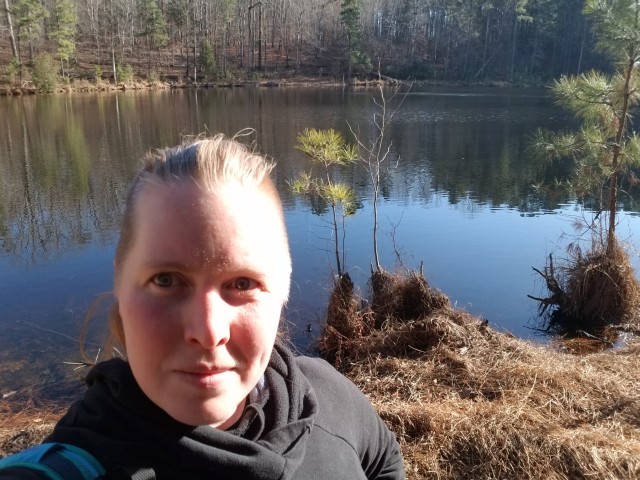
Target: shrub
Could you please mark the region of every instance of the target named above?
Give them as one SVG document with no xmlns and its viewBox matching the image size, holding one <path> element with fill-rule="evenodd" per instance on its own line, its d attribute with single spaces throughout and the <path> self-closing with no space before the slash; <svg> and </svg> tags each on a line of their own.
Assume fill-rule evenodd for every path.
<svg viewBox="0 0 640 480">
<path fill-rule="evenodd" d="M 148 80 L 149 82 L 154 83 L 159 82 L 159 77 L 156 71 L 151 71 L 149 75 Z"/>
<path fill-rule="evenodd" d="M 217 67 L 214 53 L 211 45 L 208 40 L 202 39 L 200 43 L 200 52 L 199 59 L 200 67 L 202 72 L 205 76 L 205 78 L 209 78 L 217 76 Z"/>
<path fill-rule="evenodd" d="M 94 78 L 96 83 L 99 83 L 102 79 L 103 71 L 100 65 L 96 65 L 94 69 Z"/>
<path fill-rule="evenodd" d="M 34 60 L 32 70 L 32 79 L 35 86 L 38 90 L 49 93 L 54 91 L 58 83 L 58 65 L 51 54 L 47 53 L 39 53 Z"/>
<path fill-rule="evenodd" d="M 117 65 L 116 70 L 118 82 L 123 83 L 130 83 L 133 79 L 133 68 L 130 64 L 123 65 Z"/>
<path fill-rule="evenodd" d="M 12 57 L 6 69 L 6 73 L 7 79 L 10 84 L 14 84 L 18 75 L 20 71 L 21 65 L 19 61 L 16 57 Z"/>
</svg>

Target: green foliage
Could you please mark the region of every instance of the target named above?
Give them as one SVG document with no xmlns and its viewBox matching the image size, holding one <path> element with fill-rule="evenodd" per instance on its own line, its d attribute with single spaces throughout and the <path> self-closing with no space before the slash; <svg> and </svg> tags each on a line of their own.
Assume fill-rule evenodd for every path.
<svg viewBox="0 0 640 480">
<path fill-rule="evenodd" d="M 210 43 L 206 38 L 202 38 L 200 42 L 200 46 L 199 61 L 201 72 L 208 78 L 215 77 L 217 74 L 217 69 L 216 60 L 214 54 L 213 49 Z"/>
<path fill-rule="evenodd" d="M 68 62 L 71 57 L 74 53 L 76 48 L 75 37 L 77 30 L 77 26 L 78 18 L 75 3 L 71 0 L 56 0 L 54 8 L 55 14 L 55 23 L 53 31 L 51 33 L 51 37 L 55 42 L 57 46 L 56 54 L 59 59 L 64 62 Z"/>
<path fill-rule="evenodd" d="M 116 74 L 119 82 L 125 84 L 130 83 L 133 79 L 134 73 L 133 68 L 129 63 L 124 65 L 117 65 L 116 70 Z"/>
<path fill-rule="evenodd" d="M 18 0 L 14 5 L 12 9 L 18 31 L 18 35 L 20 39 L 30 42 L 40 37 L 44 28 L 44 20 L 50 15 L 40 0 Z"/>
<path fill-rule="evenodd" d="M 343 183 L 324 183 L 322 186 L 321 194 L 324 198 L 329 199 L 329 201 L 340 205 L 342 209 L 342 215 L 346 217 L 354 215 L 360 206 L 357 196 L 352 188 Z"/>
<path fill-rule="evenodd" d="M 640 58 L 640 4 L 634 0 L 619 0 L 614 2 L 603 0 L 587 0 L 584 12 L 594 18 L 599 47 L 609 55 L 619 70 L 611 77 L 594 71 L 574 77 L 564 77 L 554 83 L 552 90 L 558 104 L 570 110 L 581 122 L 581 128 L 577 132 L 560 134 L 538 133 L 534 143 L 535 149 L 550 161 L 569 161 L 572 165 L 572 174 L 565 183 L 580 197 L 590 195 L 600 199 L 601 208 L 609 210 L 609 240 L 614 240 L 615 220 L 618 186 L 622 177 L 632 174 L 631 168 L 640 164 L 635 134 L 629 134 L 628 123 L 631 111 L 640 101 L 638 74 L 638 62 Z"/>
<path fill-rule="evenodd" d="M 339 183 L 329 182 L 323 179 L 312 177 L 311 173 L 303 171 L 293 180 L 289 182 L 289 186 L 294 193 L 308 198 L 315 207 L 314 210 L 320 212 L 319 204 L 331 205 L 333 203 L 338 206 L 340 206 L 345 217 L 354 215 L 361 206 L 353 189 L 343 183 Z"/>
<path fill-rule="evenodd" d="M 628 61 L 629 55 L 638 57 L 638 45 L 640 45 L 640 35 L 638 5 L 637 0 L 586 0 L 583 12 L 596 20 L 595 29 L 597 36 L 597 46 L 601 51 L 614 60 L 618 68 L 623 68 Z"/>
<path fill-rule="evenodd" d="M 102 79 L 103 71 L 100 65 L 96 65 L 94 69 L 94 73 L 93 75 L 96 82 L 97 83 L 99 83 Z"/>
<path fill-rule="evenodd" d="M 48 53 L 40 53 L 34 58 L 32 73 L 32 79 L 35 86 L 39 91 L 50 93 L 53 92 L 58 84 L 58 77 L 57 73 L 58 69 L 58 65 L 53 56 Z"/>
<path fill-rule="evenodd" d="M 17 78 L 21 68 L 21 65 L 19 61 L 16 57 L 12 57 L 6 69 L 6 75 L 8 80 L 10 84 L 14 84 Z"/>
<path fill-rule="evenodd" d="M 333 218 L 333 230 L 337 272 L 340 277 L 344 272 L 345 259 L 344 252 L 345 218 L 354 214 L 360 205 L 354 192 L 349 186 L 334 180 L 331 167 L 339 165 L 346 165 L 359 159 L 357 147 L 346 142 L 342 134 L 332 129 L 327 130 L 305 129 L 298 137 L 298 144 L 296 148 L 310 158 L 313 164 L 323 168 L 323 177 L 314 177 L 311 172 L 302 172 L 290 185 L 294 192 L 306 196 L 314 204 L 320 199 L 331 207 Z M 342 248 L 340 242 L 340 222 L 343 241 Z M 338 212 L 343 220 L 338 223 Z"/>
<path fill-rule="evenodd" d="M 139 35 L 147 38 L 151 46 L 164 46 L 168 41 L 168 36 L 166 32 L 166 22 L 162 11 L 155 0 L 140 0 L 139 11 L 140 18 L 142 29 L 139 34 Z"/>
<path fill-rule="evenodd" d="M 368 73 L 371 69 L 371 61 L 361 44 L 362 28 L 360 23 L 361 7 L 361 0 L 343 0 L 341 8 L 341 19 L 346 32 L 348 43 L 347 62 L 348 60 L 348 75 L 353 72 L 360 73 Z"/>
<path fill-rule="evenodd" d="M 361 0 L 343 0 L 341 7 L 341 18 L 347 34 L 351 41 L 354 45 L 359 40 L 361 33 L 360 21 L 361 7 Z"/>
<path fill-rule="evenodd" d="M 304 153 L 315 163 L 323 165 L 328 175 L 328 170 L 331 165 L 343 165 L 352 162 L 357 159 L 358 152 L 356 146 L 347 143 L 341 133 L 331 129 L 326 130 L 306 129 L 298 137 L 298 144 L 297 149 Z"/>
<path fill-rule="evenodd" d="M 611 59 L 618 69 L 612 77 L 594 71 L 575 77 L 564 77 L 554 83 L 553 92 L 559 104 L 568 109 L 581 121 L 581 127 L 577 132 L 559 134 L 539 132 L 534 142 L 535 149 L 552 162 L 567 161 L 571 163 L 571 171 L 563 183 L 581 198 L 593 196 L 598 202 L 599 213 L 605 210 L 604 221 L 597 221 L 598 214 L 590 226 L 593 242 L 585 255 L 578 249 L 573 251 L 573 260 L 566 266 L 554 269 L 551 257 L 548 265 L 541 274 L 551 294 L 548 299 L 539 299 L 541 314 L 550 305 L 557 305 L 558 310 L 553 314 L 572 329 L 618 321 L 636 313 L 639 299 L 640 285 L 631 267 L 626 253 L 618 244 L 615 233 L 618 196 L 624 177 L 630 178 L 630 185 L 638 182 L 631 168 L 640 165 L 640 147 L 636 133 L 630 133 L 629 122 L 631 110 L 640 102 L 638 72 L 640 57 L 640 3 L 636 0 L 587 0 L 584 12 L 593 17 L 598 38 L 598 45 Z"/>
<path fill-rule="evenodd" d="M 320 189 L 319 184 L 317 180 L 313 178 L 310 172 L 302 171 L 297 178 L 289 182 L 289 186 L 294 193 L 300 195 L 310 195 L 318 193 Z"/>
<path fill-rule="evenodd" d="M 372 71 L 372 64 L 371 60 L 367 54 L 362 51 L 358 50 L 351 52 L 351 63 L 353 72 L 357 74 L 365 75 Z"/>
</svg>

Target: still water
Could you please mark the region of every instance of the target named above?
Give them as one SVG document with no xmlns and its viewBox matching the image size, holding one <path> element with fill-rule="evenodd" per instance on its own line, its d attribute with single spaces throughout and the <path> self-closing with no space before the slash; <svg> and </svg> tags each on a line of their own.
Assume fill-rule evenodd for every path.
<svg viewBox="0 0 640 480">
<path fill-rule="evenodd" d="M 332 128 L 367 139 L 374 132 L 372 118 L 379 111 L 370 92 L 352 92 L 339 89 L 231 89 L 219 90 L 142 92 L 15 98 L 0 98 L 0 371 L 0 394 L 31 387 L 48 398 L 63 398 L 74 384 L 74 367 L 62 362 L 79 360 L 76 337 L 88 306 L 98 294 L 111 290 L 112 261 L 117 225 L 127 185 L 138 168 L 138 160 L 147 150 L 178 144 L 183 135 L 220 132 L 232 135 L 246 127 L 256 130 L 250 140 L 279 163 L 274 177 L 283 199 L 294 264 L 292 292 L 286 315 L 293 339 L 302 351 L 311 347 L 322 319 L 332 275 L 332 240 L 327 211 L 291 194 L 287 181 L 310 167 L 303 155 L 295 149 L 296 137 L 304 128 Z M 531 186 L 538 178 L 538 169 L 526 153 L 528 136 L 538 127 L 564 128 L 571 120 L 554 106 L 544 90 L 476 89 L 435 89 L 410 92 L 394 117 L 387 134 L 393 145 L 381 189 L 380 212 L 381 260 L 387 269 L 418 268 L 422 261 L 428 282 L 448 294 L 456 305 L 488 319 L 494 327 L 544 342 L 535 331 L 536 305 L 526 294 L 542 294 L 542 285 L 530 267 L 542 267 L 549 252 L 558 254 L 574 238 L 571 223 L 583 215 L 589 216 L 571 198 L 542 196 Z M 346 221 L 346 263 L 352 275 L 364 290 L 372 256 L 372 191 L 366 171 L 351 166 L 335 173 L 355 188 L 363 206 Z M 625 196 L 619 228 L 621 238 L 633 241 L 640 228 L 637 204 Z M 100 315 L 94 322 L 93 342 L 100 343 Z"/>
</svg>

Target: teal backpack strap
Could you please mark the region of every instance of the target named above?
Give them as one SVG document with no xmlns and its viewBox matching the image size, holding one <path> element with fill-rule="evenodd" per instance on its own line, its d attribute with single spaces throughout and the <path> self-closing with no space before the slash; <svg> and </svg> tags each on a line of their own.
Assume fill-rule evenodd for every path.
<svg viewBox="0 0 640 480">
<path fill-rule="evenodd" d="M 103 466 L 88 452 L 76 446 L 58 443 L 45 443 L 28 449 L 13 455 L 0 459 L 0 477 L 3 470 L 25 469 L 35 471 L 45 478 L 52 480 L 95 480 L 102 479 L 105 474 Z"/>
</svg>

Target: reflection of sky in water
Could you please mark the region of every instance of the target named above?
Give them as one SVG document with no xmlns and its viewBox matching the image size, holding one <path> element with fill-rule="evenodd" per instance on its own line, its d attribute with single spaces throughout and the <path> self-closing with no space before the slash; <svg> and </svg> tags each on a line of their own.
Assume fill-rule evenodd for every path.
<svg viewBox="0 0 640 480">
<path fill-rule="evenodd" d="M 549 253 L 559 256 L 572 236 L 571 218 L 581 214 L 575 205 L 561 211 L 524 214 L 513 209 L 493 208 L 469 202 L 450 205 L 444 195 L 434 195 L 428 204 L 381 202 L 380 214 L 380 261 L 389 270 L 401 268 L 394 247 L 405 267 L 417 269 L 423 260 L 425 274 L 430 284 L 448 294 L 455 305 L 489 320 L 494 327 L 528 338 L 541 338 L 527 326 L 533 326 L 537 304 L 525 296 L 543 294 L 542 283 L 531 267 L 542 267 Z M 89 246 L 64 253 L 44 265 L 28 268 L 0 257 L 0 321 L 6 332 L 0 342 L 0 350 L 29 349 L 29 362 L 51 364 L 52 350 L 63 357 L 54 357 L 56 362 L 78 360 L 74 347 L 68 339 L 36 329 L 34 325 L 76 337 L 88 305 L 96 295 L 111 289 L 113 243 L 101 247 Z M 312 337 L 319 332 L 318 322 L 322 319 L 327 301 L 334 258 L 329 217 L 313 215 L 306 206 L 299 204 L 296 209 L 288 208 L 286 212 L 294 269 L 290 301 L 286 313 L 289 322 L 294 324 L 291 333 L 301 349 L 307 348 Z M 366 203 L 355 216 L 347 218 L 347 269 L 365 292 L 372 255 L 371 234 L 371 205 Z M 633 241 L 632 232 L 640 232 L 640 216 L 622 214 L 618 230 L 621 239 Z M 637 252 L 632 251 L 635 268 L 640 268 Z M 24 347 L 12 344 L 12 334 Z M 308 324 L 312 325 L 312 335 L 305 333 Z M 31 335 L 35 344 L 23 338 Z M 560 240 L 563 231 L 568 235 Z"/>
<path fill-rule="evenodd" d="M 380 253 L 382 264 L 391 270 L 401 267 L 397 253 L 405 267 L 418 268 L 423 261 L 425 274 L 431 285 L 446 292 L 455 304 L 473 313 L 487 318 L 495 326 L 525 337 L 534 336 L 526 326 L 535 315 L 536 304 L 525 296 L 542 294 L 542 284 L 530 267 L 542 267 L 549 253 L 560 256 L 569 241 L 573 240 L 572 219 L 582 213 L 573 205 L 561 211 L 524 214 L 513 209 L 484 206 L 468 200 L 451 206 L 444 195 L 434 194 L 429 203 L 397 203 L 382 201 L 380 207 Z M 26 321 L 74 335 L 88 305 L 95 296 L 111 289 L 113 242 L 103 246 L 87 245 L 74 251 L 64 252 L 42 265 L 29 267 L 0 257 L 0 308 L 2 325 L 10 325 L 18 321 Z M 293 284 L 287 316 L 303 331 L 310 322 L 316 328 L 326 305 L 334 259 L 332 234 L 329 215 L 313 215 L 304 204 L 298 203 L 296 208 L 288 208 L 286 214 L 294 265 Z M 372 255 L 372 206 L 366 202 L 356 215 L 346 219 L 347 267 L 356 281 L 365 291 Z M 618 230 L 621 240 L 633 239 L 631 232 L 640 230 L 640 217 L 622 214 Z M 307 340 L 294 329 L 294 334 L 302 344 Z"/>
<path fill-rule="evenodd" d="M 435 195 L 428 205 L 382 203 L 379 213 L 381 262 L 389 270 L 400 267 L 396 249 L 404 266 L 417 269 L 423 260 L 426 278 L 431 285 L 447 293 L 456 305 L 488 319 L 493 326 L 523 337 L 535 337 L 531 321 L 535 319 L 537 304 L 525 295 L 544 295 L 542 282 L 532 267 L 542 268 L 549 253 L 557 257 L 562 255 L 567 244 L 575 239 L 571 224 L 576 216 L 582 215 L 577 206 L 569 206 L 561 211 L 524 214 L 513 209 L 493 208 L 470 202 L 450 206 L 445 196 Z M 333 247 L 327 216 L 322 218 L 308 213 L 300 212 L 287 216 L 294 256 L 294 279 L 297 283 L 292 292 L 292 304 L 313 305 L 317 300 L 318 276 L 332 268 L 330 253 Z M 347 219 L 347 267 L 361 287 L 366 283 L 372 258 L 372 206 L 366 205 L 355 216 Z M 618 233 L 621 240 L 633 239 L 632 232 L 640 232 L 640 217 L 621 214 Z M 635 267 L 640 267 L 637 252 L 631 251 Z"/>
<path fill-rule="evenodd" d="M 0 365 L 8 358 L 20 357 L 37 369 L 62 360 L 77 360 L 77 347 L 68 337 L 76 338 L 88 304 L 99 294 L 111 289 L 115 232 L 126 186 L 137 167 L 136 159 L 147 149 L 175 144 L 181 132 L 221 131 L 232 134 L 249 125 L 257 130 L 261 149 L 277 158 L 276 182 L 282 193 L 294 262 L 293 283 L 287 314 L 295 341 L 304 349 L 310 338 L 305 329 L 311 323 L 313 338 L 324 315 L 334 262 L 329 215 L 317 216 L 287 188 L 287 181 L 309 166 L 295 149 L 296 134 L 306 127 L 341 129 L 348 136 L 347 122 L 362 135 L 368 135 L 374 106 L 369 92 L 350 93 L 331 89 L 288 90 L 233 89 L 221 91 L 187 91 L 113 95 L 0 99 L 8 115 L 0 117 L 0 126 L 8 133 L 0 139 L 0 201 L 0 353 Z M 382 264 L 391 271 L 398 263 L 395 248 L 405 266 L 418 269 L 422 260 L 429 284 L 446 292 L 458 306 L 488 319 L 492 325 L 526 337 L 535 336 L 527 326 L 535 316 L 537 304 L 525 295 L 543 295 L 542 283 L 531 267 L 542 268 L 549 253 L 560 255 L 572 236 L 571 217 L 580 213 L 565 195 L 547 199 L 530 188 L 535 169 L 523 153 L 527 135 L 540 126 L 559 127 L 568 123 L 542 91 L 491 89 L 467 91 L 431 90 L 409 94 L 388 130 L 393 141 L 391 169 L 381 187 L 380 222 L 380 251 Z M 347 268 L 364 291 L 372 257 L 370 187 L 368 175 L 363 170 L 343 168 L 335 176 L 354 185 L 364 207 L 346 221 Z M 622 216 L 618 232 L 624 241 L 640 230 L 640 217 L 634 213 Z M 633 209 L 630 197 L 624 207 Z"/>
<path fill-rule="evenodd" d="M 62 253 L 45 264 L 31 267 L 21 264 L 9 263 L 6 258 L 0 258 L 0 283 L 2 290 L 0 297 L 0 309 L 3 313 L 2 322 L 9 321 L 12 316 L 22 317 L 19 312 L 29 315 L 29 320 L 36 323 L 48 324 L 46 317 L 59 309 L 81 314 L 89 298 L 86 292 L 97 294 L 111 289 L 111 280 L 113 249 L 112 245 L 102 247 L 91 245 Z"/>
</svg>

